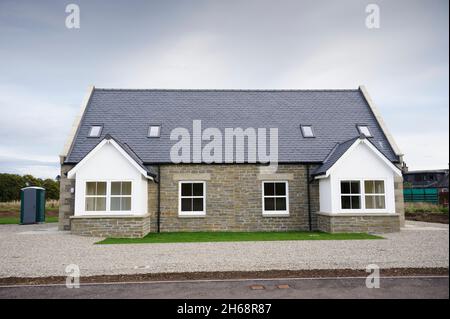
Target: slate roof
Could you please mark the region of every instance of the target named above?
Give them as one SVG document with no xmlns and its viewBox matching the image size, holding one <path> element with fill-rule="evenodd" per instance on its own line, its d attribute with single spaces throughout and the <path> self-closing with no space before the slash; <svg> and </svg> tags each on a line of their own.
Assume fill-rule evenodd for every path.
<svg viewBox="0 0 450 319">
<path fill-rule="evenodd" d="M 109 134 L 106 134 L 104 138 L 105 139 L 109 140 L 110 139 L 114 140 L 136 163 L 143 169 L 148 173 L 146 174 L 153 177 L 157 177 L 157 173 L 154 167 L 148 165 L 144 165 L 144 163 L 140 157 L 130 148 L 128 144 L 124 143 L 123 143 Z"/>
<path fill-rule="evenodd" d="M 355 142 L 360 137 L 356 137 L 341 143 L 337 143 L 325 160 L 324 159 L 323 164 L 313 171 L 312 174 L 313 176 L 322 175 L 326 173 L 339 159 Z"/>
<path fill-rule="evenodd" d="M 321 163 L 325 160 L 337 143 L 342 143 L 359 135 L 356 124 L 368 125 L 373 137 L 369 139 L 388 158 L 395 163 L 398 159 L 382 130 L 363 95 L 359 89 L 349 90 L 166 90 L 158 89 L 140 90 L 95 88 L 91 96 L 67 157 L 65 163 L 78 163 L 107 133 L 128 146 L 144 165 L 163 163 L 170 163 L 170 150 L 175 141 L 170 140 L 170 132 L 175 128 L 181 127 L 186 128 L 192 133 L 192 120 L 201 120 L 203 129 L 210 127 L 219 128 L 223 133 L 225 128 L 278 128 L 279 144 L 278 150 L 280 163 Z M 300 129 L 300 124 L 313 125 L 316 138 L 303 138 Z M 147 133 L 150 124 L 161 125 L 161 138 L 148 138 Z M 100 138 L 88 138 L 88 132 L 91 125 L 102 125 L 103 129 Z"/>
</svg>

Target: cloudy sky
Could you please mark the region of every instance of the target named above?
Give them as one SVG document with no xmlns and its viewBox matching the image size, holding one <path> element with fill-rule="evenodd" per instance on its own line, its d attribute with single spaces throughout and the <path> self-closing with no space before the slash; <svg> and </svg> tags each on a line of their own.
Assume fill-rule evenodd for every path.
<svg viewBox="0 0 450 319">
<path fill-rule="evenodd" d="M 402 150 L 410 169 L 447 168 L 449 160 L 449 21 L 447 0 L 361 1 L 246 0 L 112 1 L 32 1 L 0 0 L 0 172 L 30 173 L 40 177 L 55 177 L 58 173 L 58 157 L 88 86 L 124 88 L 356 88 L 362 83 L 366 86 Z M 380 29 L 368 29 L 365 24 L 366 5 L 374 2 L 380 7 Z M 78 4 L 81 12 L 80 29 L 66 29 L 66 4 Z"/>
</svg>

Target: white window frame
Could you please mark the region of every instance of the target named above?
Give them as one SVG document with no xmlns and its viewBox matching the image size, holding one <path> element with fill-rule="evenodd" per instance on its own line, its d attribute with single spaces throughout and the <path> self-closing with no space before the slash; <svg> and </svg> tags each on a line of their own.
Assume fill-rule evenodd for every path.
<svg viewBox="0 0 450 319">
<path fill-rule="evenodd" d="M 262 199 L 262 215 L 267 217 L 288 216 L 289 216 L 289 182 L 285 180 L 269 180 L 265 181 L 262 181 L 261 197 Z M 284 183 L 286 187 L 286 195 L 269 195 L 266 197 L 276 198 L 286 197 L 286 210 L 281 211 L 279 210 L 265 210 L 265 198 L 264 189 L 265 191 L 264 185 L 267 183 Z"/>
<path fill-rule="evenodd" d="M 374 211 L 379 210 L 385 210 L 387 206 L 386 184 L 386 183 L 384 180 L 380 179 L 367 179 L 365 180 L 364 181 L 364 204 L 367 204 L 366 203 L 366 196 L 374 197 L 379 196 L 383 196 L 384 198 L 384 208 L 369 208 L 365 205 L 364 206 L 366 210 L 370 210 Z M 366 193 L 365 187 L 365 183 L 368 182 L 383 182 L 383 185 L 384 193 Z"/>
<path fill-rule="evenodd" d="M 130 181 L 125 181 L 119 180 L 121 181 L 110 181 L 110 188 L 112 191 L 112 183 L 116 182 L 120 182 L 121 184 L 121 193 L 122 191 L 122 183 L 124 183 L 129 182 L 131 185 L 130 189 L 131 191 L 130 195 L 122 195 L 124 194 L 117 195 L 113 195 L 111 190 L 111 193 L 109 197 L 110 211 L 115 213 L 116 212 L 131 212 L 133 192 L 133 183 Z M 111 200 L 114 198 L 130 198 L 130 210 L 111 210 Z M 121 207 L 122 209 L 122 205 L 120 205 Z"/>
<path fill-rule="evenodd" d="M 84 209 L 86 212 L 95 213 L 102 213 L 107 212 L 108 204 L 108 182 L 103 180 L 90 180 L 84 182 L 84 186 L 85 190 L 84 195 Z M 100 183 L 106 183 L 106 194 L 104 195 L 88 195 L 87 192 L 87 183 L 96 183 L 96 193 L 97 191 L 97 184 Z M 96 198 L 94 199 L 101 198 L 105 198 L 105 210 L 87 210 L 87 198 Z M 96 205 L 94 203 L 94 209 Z"/>
<path fill-rule="evenodd" d="M 83 180 L 84 194 L 83 204 L 84 209 L 84 213 L 94 215 L 98 214 L 101 215 L 107 215 L 111 214 L 112 215 L 129 214 L 133 212 L 134 206 L 134 190 L 135 184 L 134 180 L 126 179 L 116 179 L 108 180 L 102 179 L 100 180 L 94 179 Z M 131 182 L 131 209 L 124 211 L 120 210 L 120 211 L 116 210 L 112 211 L 110 208 L 111 196 L 111 182 Z M 99 197 L 106 197 L 106 210 L 99 211 L 93 210 L 95 211 L 86 210 L 86 197 L 98 197 L 95 195 L 87 195 L 87 186 L 86 188 L 88 182 L 106 182 L 106 196 L 103 195 Z M 114 194 L 113 197 L 117 197 Z"/>
<path fill-rule="evenodd" d="M 361 211 L 363 206 L 363 198 L 362 200 L 363 194 L 363 188 L 361 180 L 357 179 L 345 179 L 339 181 L 339 193 L 340 191 L 339 202 L 340 208 L 342 211 L 346 211 L 351 212 Z M 360 208 L 356 209 L 350 208 L 343 208 L 342 205 L 342 197 L 359 197 Z M 348 193 L 342 193 L 342 189 L 341 185 L 344 181 L 345 184 L 345 182 L 350 183 L 350 192 L 351 192 L 351 183 L 354 182 L 358 182 L 359 184 L 359 193 Z M 350 201 L 351 203 L 351 198 Z"/>
<path fill-rule="evenodd" d="M 387 187 L 388 179 L 384 178 L 374 177 L 368 178 L 346 178 L 338 179 L 337 182 L 338 182 L 337 186 L 339 189 L 339 200 L 337 204 L 339 208 L 339 213 L 389 213 L 388 202 L 389 198 L 387 192 Z M 360 182 L 360 199 L 361 209 L 342 209 L 341 196 L 344 195 L 352 196 L 352 194 L 342 194 L 340 186 L 342 182 L 347 182 L 350 181 L 356 181 Z M 365 181 L 383 181 L 384 185 L 384 189 L 385 193 L 383 194 L 368 194 L 369 196 L 374 195 L 384 195 L 385 199 L 385 209 L 375 208 L 366 208 L 366 203 L 365 198 L 366 194 L 365 189 Z"/>
<path fill-rule="evenodd" d="M 201 217 L 206 216 L 206 182 L 204 181 L 199 181 L 183 180 L 178 182 L 179 195 L 178 196 L 178 215 L 181 217 Z M 203 210 L 201 211 L 182 211 L 182 205 L 181 207 L 182 198 L 203 198 Z M 182 184 L 192 184 L 194 183 L 198 183 L 203 184 L 203 196 L 182 196 Z"/>
</svg>

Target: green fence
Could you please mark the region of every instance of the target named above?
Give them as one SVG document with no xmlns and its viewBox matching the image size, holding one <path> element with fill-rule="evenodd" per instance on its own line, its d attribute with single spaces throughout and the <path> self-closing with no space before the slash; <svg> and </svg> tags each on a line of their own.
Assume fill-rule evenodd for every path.
<svg viewBox="0 0 450 319">
<path fill-rule="evenodd" d="M 438 189 L 436 188 L 415 188 L 411 189 L 404 189 L 404 201 L 407 202 L 423 202 L 435 204 L 439 204 L 439 198 Z"/>
</svg>

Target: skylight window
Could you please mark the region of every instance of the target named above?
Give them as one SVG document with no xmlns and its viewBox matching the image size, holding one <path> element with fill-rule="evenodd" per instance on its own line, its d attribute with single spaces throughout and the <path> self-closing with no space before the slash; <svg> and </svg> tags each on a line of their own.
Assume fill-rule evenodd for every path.
<svg viewBox="0 0 450 319">
<path fill-rule="evenodd" d="M 89 131 L 89 135 L 87 136 L 92 137 L 99 137 L 101 135 L 102 129 L 104 127 L 97 125 L 93 125 L 95 126 L 91 126 Z"/>
<path fill-rule="evenodd" d="M 303 137 L 308 138 L 310 138 L 315 137 L 314 132 L 312 126 L 308 125 L 301 125 L 301 129 Z"/>
<path fill-rule="evenodd" d="M 370 131 L 368 126 L 362 125 L 358 125 L 358 130 L 360 134 L 362 134 L 367 137 L 372 137 L 372 135 Z"/>
<path fill-rule="evenodd" d="M 152 137 L 155 138 L 160 137 L 160 132 L 161 128 L 160 125 L 151 125 L 149 128 L 148 133 L 148 137 Z"/>
</svg>

